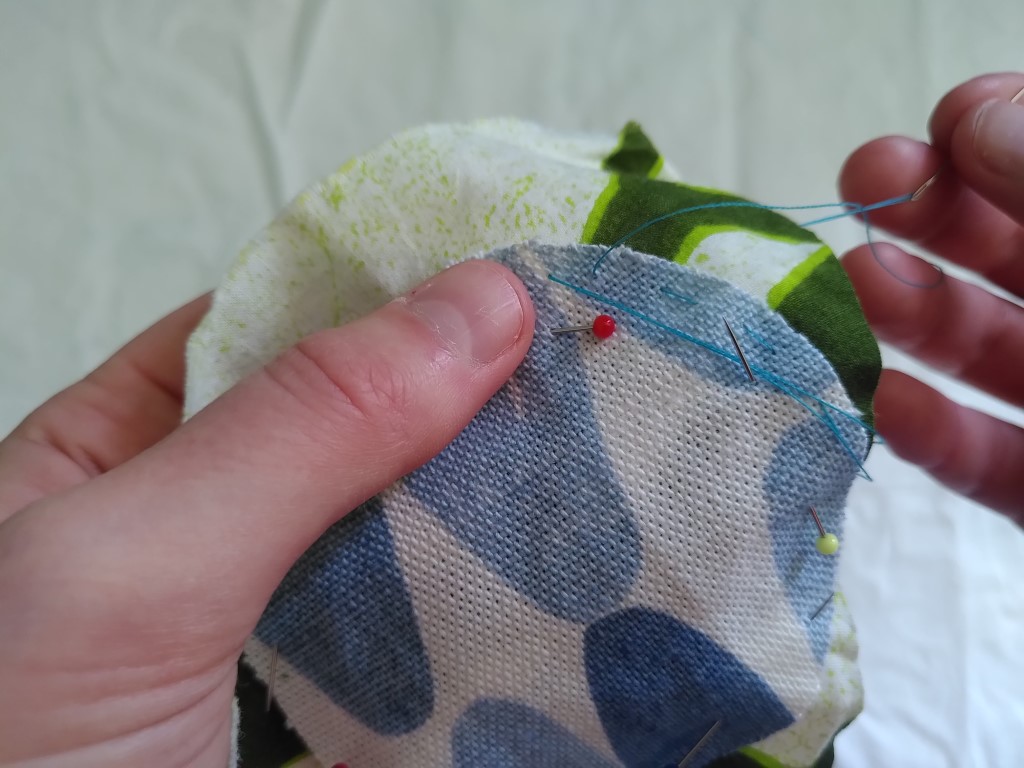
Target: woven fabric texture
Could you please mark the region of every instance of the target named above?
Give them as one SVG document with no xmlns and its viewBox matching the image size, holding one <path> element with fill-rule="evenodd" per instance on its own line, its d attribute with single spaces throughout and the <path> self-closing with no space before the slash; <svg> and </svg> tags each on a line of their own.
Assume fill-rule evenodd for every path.
<svg viewBox="0 0 1024 768">
<path fill-rule="evenodd" d="M 812 237 L 781 239 L 736 219 L 698 237 L 689 229 L 690 259 L 616 249 L 594 267 L 606 249 L 578 243 L 597 237 L 623 179 L 670 173 L 632 131 L 615 142 L 553 136 L 533 127 L 506 122 L 426 129 L 406 134 L 303 195 L 241 254 L 190 345 L 187 410 L 190 414 L 304 334 L 360 316 L 447 264 L 487 252 L 522 277 L 539 312 L 536 340 L 519 372 L 442 455 L 331 528 L 283 581 L 246 651 L 258 674 L 267 675 L 271 646 L 280 652 L 275 694 L 286 715 L 322 762 L 360 768 L 416 766 L 673 766 L 713 728 L 691 765 L 701 766 L 738 749 L 791 767 L 808 766 L 861 704 L 855 642 L 841 596 L 820 607 L 833 590 L 834 560 L 816 553 L 812 503 L 830 529 L 841 534 L 844 500 L 870 442 L 848 376 L 770 300 L 780 284 L 790 294 L 832 256 Z M 587 322 L 600 312 L 615 314 L 620 330 L 608 341 L 550 334 L 551 328 Z M 738 330 L 757 379 L 747 379 L 722 320 Z M 767 253 L 773 271 L 765 278 L 755 257 Z M 837 301 L 836 313 L 849 318 L 858 308 Z"/>
</svg>

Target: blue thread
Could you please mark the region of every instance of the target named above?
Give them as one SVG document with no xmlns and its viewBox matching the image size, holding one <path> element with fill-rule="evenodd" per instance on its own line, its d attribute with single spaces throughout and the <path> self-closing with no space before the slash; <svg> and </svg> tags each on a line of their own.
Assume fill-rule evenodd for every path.
<svg viewBox="0 0 1024 768">
<path fill-rule="evenodd" d="M 825 410 L 830 409 L 853 421 L 873 435 L 875 430 L 854 416 L 806 391 L 795 384 L 769 371 L 763 369 L 751 363 L 750 368 L 760 378 L 771 384 L 803 407 L 828 427 L 839 440 L 840 444 L 860 469 L 859 475 L 868 480 L 872 479 L 864 469 L 862 461 L 844 439 L 833 421 L 825 416 Z M 588 290 L 549 273 L 548 279 L 583 295 L 611 306 L 640 320 L 742 366 L 740 357 L 724 349 L 657 320 L 629 306 L 601 294 Z M 822 414 L 812 408 L 795 393 L 807 397 L 823 406 Z"/>
<path fill-rule="evenodd" d="M 938 274 L 936 281 L 929 283 L 919 283 L 908 280 L 897 274 L 886 265 L 876 250 L 868 212 L 913 201 L 913 192 L 866 205 L 850 202 L 836 202 L 806 205 L 772 206 L 749 201 L 732 201 L 711 203 L 679 209 L 656 217 L 645 222 L 617 240 L 603 251 L 592 267 L 592 273 L 596 275 L 599 268 L 610 253 L 640 233 L 660 222 L 679 216 L 704 210 L 727 208 L 755 208 L 774 212 L 786 211 L 818 210 L 838 207 L 844 209 L 841 213 L 830 215 L 799 224 L 802 229 L 857 215 L 862 217 L 865 229 L 865 240 L 874 259 L 886 272 L 899 281 L 908 286 L 928 289 L 938 287 L 944 280 L 945 274 L 940 266 L 929 263 Z"/>
<path fill-rule="evenodd" d="M 831 431 L 833 432 L 837 439 L 850 455 L 856 456 L 856 453 L 850 445 L 848 441 L 839 428 L 835 421 L 830 414 L 828 410 L 823 410 L 823 417 Z M 860 470 L 861 476 L 870 481 L 874 480 L 867 471 L 863 464 L 863 460 L 858 460 L 857 463 Z"/>
<path fill-rule="evenodd" d="M 666 287 L 662 287 L 660 290 L 665 295 L 685 302 L 691 305 L 696 305 L 697 301 L 691 297 L 678 293 Z"/>
<path fill-rule="evenodd" d="M 676 210 L 656 217 L 645 222 L 625 235 L 609 246 L 605 250 L 599 257 L 592 268 L 592 272 L 595 276 L 600 266 L 612 250 L 622 245 L 641 232 L 660 222 L 682 215 L 703 210 L 726 208 L 755 208 L 772 211 L 793 210 L 810 210 L 834 207 L 842 203 L 836 203 L 794 206 L 769 206 L 749 201 L 731 201 L 727 202 L 708 203 Z"/>
<path fill-rule="evenodd" d="M 868 215 L 865 211 L 862 215 L 865 227 L 865 240 L 872 255 L 877 264 L 891 276 L 900 282 L 911 287 L 927 289 L 936 288 L 944 282 L 945 278 L 945 274 L 943 270 L 940 266 L 930 262 L 926 262 L 936 271 L 937 275 L 936 279 L 930 283 L 920 283 L 908 280 L 899 275 L 887 266 L 878 253 L 875 247 L 875 243 L 872 237 L 872 231 Z"/>
<path fill-rule="evenodd" d="M 837 439 L 839 443 L 859 468 L 858 476 L 870 481 L 874 480 L 866 470 L 861 459 L 847 442 L 828 412 L 830 408 L 843 414 L 852 419 L 851 415 L 844 412 L 809 393 L 805 392 L 791 382 L 768 372 L 764 372 L 764 377 L 781 391 L 806 409 L 827 427 Z M 794 392 L 813 398 L 821 405 L 829 407 L 823 408 L 821 413 L 812 408 Z"/>
<path fill-rule="evenodd" d="M 736 363 L 742 366 L 742 362 L 739 357 L 721 348 L 654 319 L 627 305 L 622 304 L 604 295 L 593 292 L 549 274 L 548 279 L 584 295 L 607 304 L 663 330 L 679 337 Z"/>
<path fill-rule="evenodd" d="M 848 202 L 841 202 L 833 204 L 847 208 L 844 212 L 813 220 L 799 224 L 803 229 L 859 214 L 863 215 L 871 211 L 912 201 L 912 192 L 875 203 L 867 205 Z"/>
<path fill-rule="evenodd" d="M 774 353 L 776 351 L 773 345 L 749 327 L 745 326 L 744 330 L 746 334 L 763 347 L 770 352 Z"/>
</svg>

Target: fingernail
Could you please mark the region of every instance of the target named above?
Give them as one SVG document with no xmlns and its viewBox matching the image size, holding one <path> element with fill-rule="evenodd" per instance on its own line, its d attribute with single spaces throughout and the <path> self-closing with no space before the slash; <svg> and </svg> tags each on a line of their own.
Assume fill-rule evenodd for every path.
<svg viewBox="0 0 1024 768">
<path fill-rule="evenodd" d="M 1018 179 L 1024 178 L 1024 106 L 1003 101 L 993 100 L 982 105 L 975 118 L 973 137 L 974 152 L 981 163 L 991 171 L 1002 176 Z"/>
<path fill-rule="evenodd" d="M 492 262 L 479 260 L 466 262 L 451 268 L 422 284 L 403 298 L 408 308 L 433 327 L 441 345 L 453 355 L 485 364 L 495 360 L 518 340 L 523 330 L 524 313 L 519 294 L 505 276 L 505 272 Z"/>
</svg>

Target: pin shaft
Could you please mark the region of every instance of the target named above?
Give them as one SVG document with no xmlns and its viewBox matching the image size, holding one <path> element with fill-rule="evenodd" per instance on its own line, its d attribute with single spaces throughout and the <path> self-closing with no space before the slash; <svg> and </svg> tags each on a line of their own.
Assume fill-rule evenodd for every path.
<svg viewBox="0 0 1024 768">
<path fill-rule="evenodd" d="M 272 651 L 265 703 L 265 711 L 269 712 L 271 708 L 273 700 L 277 671 L 279 652 L 278 646 L 274 646 Z"/>
<path fill-rule="evenodd" d="M 751 382 L 755 382 L 755 377 L 737 337 L 728 321 L 724 320 L 725 326 L 747 375 Z"/>
<path fill-rule="evenodd" d="M 586 331 L 592 328 L 591 324 L 585 324 L 583 325 L 573 326 L 554 329 L 551 331 L 553 334 L 574 333 Z"/>
<path fill-rule="evenodd" d="M 815 523 L 819 531 L 820 536 L 825 537 L 827 534 L 823 526 L 819 516 L 815 508 L 811 505 L 810 510 L 813 517 Z"/>
<path fill-rule="evenodd" d="M 832 592 L 810 617 L 811 621 L 815 620 L 835 597 L 835 592 Z"/>
<path fill-rule="evenodd" d="M 722 725 L 722 721 L 718 719 L 707 732 L 690 750 L 677 765 L 677 768 L 685 768 L 702 748 L 706 745 Z"/>
</svg>

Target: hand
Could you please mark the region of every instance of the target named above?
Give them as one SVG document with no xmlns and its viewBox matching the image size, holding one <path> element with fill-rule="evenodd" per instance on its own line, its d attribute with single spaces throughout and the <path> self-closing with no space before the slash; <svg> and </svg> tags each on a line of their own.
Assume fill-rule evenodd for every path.
<svg viewBox="0 0 1024 768">
<path fill-rule="evenodd" d="M 857 150 L 848 160 L 839 178 L 843 199 L 868 203 L 913 191 L 942 168 L 935 182 L 918 200 L 871 213 L 872 223 L 973 271 L 1015 296 L 1024 297 L 1024 105 L 1009 102 L 1024 86 L 1022 73 L 984 76 L 959 86 L 941 100 L 930 119 L 931 145 L 900 137 L 878 139 Z M 876 256 L 864 245 L 845 255 L 843 262 L 877 336 L 941 371 L 1017 406 L 1024 405 L 1024 309 L 981 288 L 943 274 L 894 245 L 880 244 Z M 884 371 L 875 402 L 878 429 L 896 454 L 922 467 L 951 488 L 1024 523 L 1024 429 L 957 404 L 917 380 L 896 371 Z"/>
<path fill-rule="evenodd" d="M 0 763 L 23 761 L 50 766 L 227 766 L 236 660 L 272 593 L 292 563 L 329 525 L 398 478 L 430 459 L 453 439 L 520 363 L 532 339 L 534 314 L 523 285 L 503 267 L 483 261 L 460 264 L 362 320 L 308 337 L 180 427 L 184 340 L 208 307 L 205 297 L 178 310 L 135 339 L 94 373 L 46 403 L 0 444 Z"/>
</svg>

